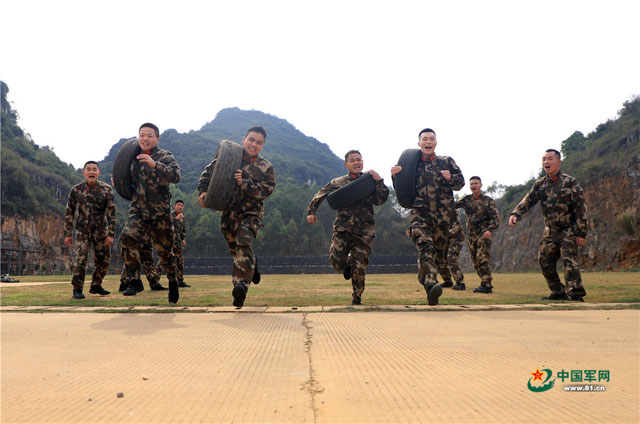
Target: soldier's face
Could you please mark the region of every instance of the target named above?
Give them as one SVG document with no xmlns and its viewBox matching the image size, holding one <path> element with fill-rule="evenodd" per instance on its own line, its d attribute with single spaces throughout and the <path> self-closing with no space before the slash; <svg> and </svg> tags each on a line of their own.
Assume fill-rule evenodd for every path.
<svg viewBox="0 0 640 424">
<path fill-rule="evenodd" d="M 558 157 L 554 152 L 545 152 L 545 153 L 542 159 L 542 164 L 543 168 L 549 177 L 553 177 L 559 172 L 561 161 Z"/>
<path fill-rule="evenodd" d="M 83 170 L 82 173 L 84 176 L 87 183 L 91 184 L 95 184 L 97 181 L 100 174 L 100 171 L 97 165 L 93 164 L 87 164 Z"/>
<path fill-rule="evenodd" d="M 174 209 L 176 213 L 180 213 L 182 212 L 184 208 L 184 204 L 182 203 L 177 203 L 174 205 Z"/>
<path fill-rule="evenodd" d="M 426 132 L 421 134 L 419 140 L 418 145 L 422 152 L 423 156 L 428 157 L 434 154 L 437 144 L 436 135 L 431 132 Z"/>
<path fill-rule="evenodd" d="M 345 162 L 345 167 L 348 169 L 349 173 L 355 174 L 361 172 L 363 168 L 363 161 L 361 155 L 355 153 L 351 153 L 347 158 Z"/>
<path fill-rule="evenodd" d="M 248 155 L 252 157 L 258 155 L 262 149 L 265 141 L 263 135 L 259 133 L 255 132 L 249 132 L 242 140 L 243 147 L 245 151 Z"/>
<path fill-rule="evenodd" d="M 469 185 L 470 183 L 470 189 L 473 194 L 476 195 L 480 194 L 481 192 L 482 185 L 480 181 L 476 179 L 471 179 Z"/>
<path fill-rule="evenodd" d="M 152 128 L 144 127 L 140 129 L 138 136 L 138 144 L 142 151 L 146 151 L 150 150 L 154 148 L 158 145 L 159 139 L 156 135 L 154 130 Z"/>
</svg>

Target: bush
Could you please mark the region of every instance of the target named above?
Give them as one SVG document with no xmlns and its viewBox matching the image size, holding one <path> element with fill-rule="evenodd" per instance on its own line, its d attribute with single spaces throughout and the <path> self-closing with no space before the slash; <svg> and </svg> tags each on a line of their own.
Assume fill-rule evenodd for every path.
<svg viewBox="0 0 640 424">
<path fill-rule="evenodd" d="M 640 211 L 638 208 L 634 208 L 630 207 L 623 211 L 617 218 L 617 223 L 622 230 L 627 234 L 631 236 L 640 235 Z"/>
</svg>

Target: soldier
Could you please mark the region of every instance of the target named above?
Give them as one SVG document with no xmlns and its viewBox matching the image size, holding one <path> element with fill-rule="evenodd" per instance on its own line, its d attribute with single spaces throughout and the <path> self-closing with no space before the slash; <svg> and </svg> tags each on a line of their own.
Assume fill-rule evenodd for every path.
<svg viewBox="0 0 640 424">
<path fill-rule="evenodd" d="M 478 275 L 481 279 L 481 285 L 473 290 L 476 293 L 492 293 L 492 278 L 490 264 L 490 253 L 492 233 L 499 227 L 499 213 L 495 201 L 491 198 L 483 194 L 481 179 L 477 176 L 470 177 L 470 187 L 472 194 L 464 197 L 455 203 L 455 208 L 464 208 L 467 218 L 467 230 L 468 244 L 471 258 Z"/>
<path fill-rule="evenodd" d="M 466 290 L 466 286 L 464 282 L 464 275 L 459 263 L 459 258 L 464 238 L 463 230 L 457 215 L 456 213 L 455 221 L 453 222 L 449 232 L 449 243 L 447 252 L 446 263 L 443 264 L 436 262 L 443 280 L 442 288 L 450 287 L 454 290 Z M 457 284 L 453 285 L 452 276 L 456 283 Z"/>
<path fill-rule="evenodd" d="M 243 306 L 250 282 L 259 283 L 261 275 L 257 269 L 257 261 L 252 249 L 252 244 L 257 235 L 262 223 L 264 211 L 263 202 L 273 191 L 276 185 L 276 178 L 273 166 L 270 162 L 259 155 L 264 145 L 267 134 L 263 127 L 256 126 L 248 129 L 242 141 L 243 149 L 243 156 L 241 167 L 235 174 L 236 184 L 229 206 L 223 211 L 221 218 L 221 231 L 227 242 L 230 253 L 234 260 L 232 275 L 233 288 L 232 293 L 234 298 L 233 305 L 239 308 Z M 203 208 L 204 201 L 216 160 L 215 158 L 205 169 L 202 173 L 198 185 L 198 190 L 200 194 L 198 201 Z"/>
<path fill-rule="evenodd" d="M 74 216 L 77 210 L 78 216 L 76 223 L 76 253 L 74 262 L 72 282 L 74 299 L 84 299 L 83 290 L 87 259 L 90 243 L 94 248 L 94 270 L 89 293 L 104 295 L 111 293 L 102 287 L 102 281 L 108 270 L 110 259 L 110 247 L 113 243 L 115 232 L 115 207 L 112 187 L 105 183 L 98 181 L 100 170 L 96 161 L 87 161 L 84 165 L 82 173 L 85 178 L 85 182 L 75 185 L 70 191 L 66 208 L 64 229 L 65 237 L 64 242 L 67 247 L 71 247 L 73 240 L 72 236 Z"/>
<path fill-rule="evenodd" d="M 143 269 L 151 291 L 163 291 L 168 289 L 159 283 L 161 273 L 156 270 L 156 266 L 153 254 L 153 241 L 147 234 L 144 240 L 141 240 L 139 249 L 141 268 Z M 134 285 L 135 291 L 131 290 L 127 291 L 127 295 L 134 295 L 138 292 L 144 291 L 144 287 L 141 278 L 141 272 L 139 267 L 135 273 L 135 277 L 132 281 Z M 123 265 L 121 276 L 121 282 L 119 290 L 122 292 L 127 290 L 129 282 L 126 275 L 126 267 Z"/>
<path fill-rule="evenodd" d="M 123 261 L 126 268 L 126 276 L 129 284 L 123 295 L 132 295 L 137 292 L 134 281 L 140 266 L 140 250 L 146 237 L 151 237 L 155 243 L 158 256 L 167 270 L 167 274 L 169 281 L 169 290 L 168 297 L 169 303 L 177 303 L 179 299 L 178 283 L 176 275 L 175 259 L 172 252 L 172 244 L 173 238 L 171 217 L 169 183 L 178 183 L 180 179 L 180 168 L 172 153 L 166 150 L 158 148 L 159 136 L 159 128 L 152 123 L 145 123 L 139 128 L 138 143 L 142 151 L 131 164 L 131 172 L 134 189 L 129 214 L 124 224 L 120 237 Z"/>
<path fill-rule="evenodd" d="M 174 229 L 173 236 L 173 252 L 176 259 L 176 268 L 179 287 L 192 287 L 184 282 L 184 261 L 182 248 L 186 245 L 186 230 L 183 213 L 184 207 L 184 203 L 181 199 L 174 202 L 174 211 L 172 215 L 173 229 Z M 159 261 L 156 268 L 156 272 L 159 278 L 162 274 L 163 270 L 162 263 Z"/>
<path fill-rule="evenodd" d="M 416 196 L 410 213 L 411 231 L 411 236 L 418 250 L 418 280 L 424 287 L 427 294 L 428 304 L 433 306 L 438 304 L 438 299 L 442 293 L 442 287 L 438 284 L 436 279 L 437 273 L 436 262 L 445 263 L 449 241 L 451 225 L 456 219 L 456 211 L 454 207 L 453 190 L 459 191 L 464 185 L 464 178 L 458 166 L 451 157 L 434 155 L 437 144 L 436 135 L 433 129 L 427 128 L 420 131 L 418 144 L 422 153 L 421 161 L 416 171 Z M 402 170 L 402 166 L 396 165 L 391 168 L 391 173 L 393 177 Z"/>
<path fill-rule="evenodd" d="M 527 195 L 516 207 L 510 215 L 509 222 L 510 227 L 515 227 L 517 220 L 540 200 L 545 225 L 545 229 L 539 250 L 539 265 L 551 291 L 551 295 L 541 298 L 545 300 L 569 300 L 582 302 L 586 292 L 583 286 L 577 260 L 578 252 L 578 246 L 584 246 L 586 242 L 587 228 L 587 212 L 583 192 L 576 179 L 560 171 L 561 155 L 557 150 L 547 149 L 542 159 L 542 164 L 546 175 L 536 181 Z M 557 261 L 563 258 L 566 287 L 562 284 L 556 270 Z"/>
<path fill-rule="evenodd" d="M 352 280 L 353 293 L 352 298 L 352 305 L 361 305 L 362 294 L 365 287 L 365 274 L 375 234 L 374 205 L 382 205 L 388 199 L 389 191 L 380 175 L 375 170 L 369 170 L 368 172 L 376 182 L 376 188 L 375 192 L 358 201 L 338 210 L 333 225 L 333 234 L 330 249 L 329 262 L 334 270 L 343 272 L 344 279 Z M 324 199 L 332 192 L 353 182 L 362 176 L 363 162 L 361 154 L 358 150 L 350 150 L 345 156 L 345 166 L 348 171 L 347 175 L 333 179 L 315 195 L 308 206 L 307 223 L 314 225 L 317 221 L 317 210 Z"/>
</svg>

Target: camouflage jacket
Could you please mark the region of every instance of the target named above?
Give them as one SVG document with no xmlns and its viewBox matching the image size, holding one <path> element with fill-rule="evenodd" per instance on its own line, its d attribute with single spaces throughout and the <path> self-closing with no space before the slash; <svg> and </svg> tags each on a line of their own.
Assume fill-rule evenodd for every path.
<svg viewBox="0 0 640 424">
<path fill-rule="evenodd" d="M 499 213 L 495 202 L 492 198 L 487 196 L 482 193 L 477 200 L 471 195 L 467 195 L 455 203 L 455 208 L 463 208 L 467 217 L 467 229 L 469 238 L 474 239 L 483 235 L 485 231 L 495 231 L 499 226 Z"/>
<path fill-rule="evenodd" d="M 174 235 L 174 242 L 182 246 L 182 241 L 186 240 L 186 229 L 184 219 L 177 218 L 176 212 L 172 212 L 172 220 Z"/>
<path fill-rule="evenodd" d="M 444 223 L 452 223 L 456 218 L 456 211 L 454 207 L 454 203 L 453 190 L 458 191 L 465 185 L 465 181 L 460 169 L 452 158 L 445 156 L 440 156 L 432 155 L 431 158 L 422 158 L 418 165 L 416 172 L 416 197 L 412 206 L 411 215 L 419 215 L 424 218 L 428 216 L 432 219 L 435 224 Z M 449 170 L 451 174 L 451 178 L 448 182 L 440 173 L 444 170 Z"/>
<path fill-rule="evenodd" d="M 78 215 L 76 223 L 76 231 L 85 234 L 92 232 L 103 233 L 105 237 L 115 235 L 115 213 L 114 194 L 111 186 L 98 180 L 97 184 L 92 187 L 85 182 L 73 186 L 69 194 L 65 215 L 64 232 L 66 236 L 72 236 L 74 216 L 77 209 Z"/>
<path fill-rule="evenodd" d="M 545 226 L 545 236 L 565 235 L 586 238 L 587 232 L 587 211 L 582 189 L 574 177 L 559 172 L 552 180 L 546 176 L 537 180 L 527 195 L 516 207 L 511 214 L 519 218 L 540 200 Z"/>
<path fill-rule="evenodd" d="M 375 232 L 374 205 L 381 205 L 385 203 L 389 195 L 389 189 L 381 179 L 376 185 L 376 191 L 370 195 L 344 208 L 337 210 L 337 214 L 333 224 L 333 232 L 340 232 L 344 231 L 359 235 L 375 236 Z M 333 179 L 316 194 L 308 205 L 308 215 L 316 215 L 317 210 L 326 196 L 342 187 L 348 185 L 364 174 L 360 172 L 355 178 L 351 175 L 346 175 Z"/>
<path fill-rule="evenodd" d="M 226 211 L 233 210 L 241 214 L 258 215 L 262 220 L 264 207 L 262 202 L 274 191 L 276 184 L 276 177 L 273 165 L 268 161 L 259 155 L 253 158 L 243 157 L 241 166 L 243 181 L 241 185 L 234 184 L 234 191 L 229 205 Z M 201 193 L 207 191 L 211 178 L 212 173 L 217 159 L 213 159 L 205 168 L 200 177 L 198 184 L 198 191 Z"/>
<path fill-rule="evenodd" d="M 134 159 L 131 165 L 131 172 L 134 189 L 129 212 L 130 215 L 140 215 L 143 220 L 153 220 L 169 218 L 171 214 L 169 183 L 178 183 L 180 179 L 180 168 L 172 153 L 156 146 L 151 151 L 150 156 L 156 163 L 154 168 L 146 164 Z"/>
</svg>

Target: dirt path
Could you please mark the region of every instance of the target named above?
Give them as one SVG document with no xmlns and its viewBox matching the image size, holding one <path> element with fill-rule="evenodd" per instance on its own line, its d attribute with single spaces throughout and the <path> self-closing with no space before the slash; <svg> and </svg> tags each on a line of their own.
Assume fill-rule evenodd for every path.
<svg viewBox="0 0 640 424">
<path fill-rule="evenodd" d="M 2 311 L 1 316 L 1 422 L 81 423 L 248 422 L 515 422 L 638 423 L 639 417 L 640 310 L 585 310 L 575 311 L 379 312 L 347 313 L 33 313 Z M 565 385 L 579 383 L 557 378 L 560 371 L 581 370 L 581 386 L 604 386 L 605 392 L 565 392 Z M 528 389 L 542 386 L 530 373 L 551 369 L 555 387 L 541 393 Z M 585 370 L 597 372 L 595 382 L 585 382 Z M 598 374 L 609 373 L 609 381 L 598 381 Z"/>
</svg>

